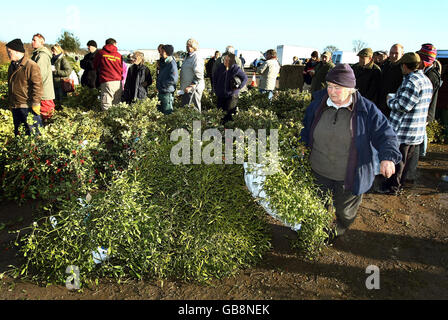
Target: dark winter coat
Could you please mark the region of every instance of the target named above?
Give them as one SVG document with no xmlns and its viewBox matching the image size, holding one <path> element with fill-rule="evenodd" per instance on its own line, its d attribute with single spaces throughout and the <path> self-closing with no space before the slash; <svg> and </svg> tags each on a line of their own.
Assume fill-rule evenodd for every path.
<svg viewBox="0 0 448 320">
<path fill-rule="evenodd" d="M 169 57 L 160 64 L 160 70 L 157 78 L 156 89 L 161 93 L 171 93 L 175 92 L 176 87 L 178 80 L 178 70 L 176 62 L 172 57 Z"/>
<path fill-rule="evenodd" d="M 335 67 L 334 63 L 330 61 L 325 63 L 322 61 L 318 63 L 317 63 L 314 69 L 315 73 L 313 77 L 312 78 L 311 87 L 311 91 L 312 93 L 320 90 L 326 87 L 326 83 L 325 79 L 327 74 L 331 69 Z"/>
<path fill-rule="evenodd" d="M 211 79 L 212 77 L 213 66 L 217 59 L 215 57 L 211 57 L 206 64 L 205 68 L 206 70 L 206 77 Z"/>
<path fill-rule="evenodd" d="M 241 69 L 236 63 L 227 70 L 224 64 L 220 64 L 213 75 L 213 88 L 216 95 L 220 98 L 227 98 L 238 95 L 241 88 L 243 88 L 246 84 L 248 79 L 246 74 Z M 237 77 L 241 80 L 241 84 L 238 89 L 232 88 L 232 78 Z"/>
<path fill-rule="evenodd" d="M 424 74 L 428 77 L 431 82 L 433 86 L 433 94 L 430 106 L 429 107 L 428 113 L 427 120 L 428 123 L 432 122 L 435 118 L 436 108 L 438 97 L 438 93 L 441 86 L 441 71 L 438 70 L 437 65 L 435 62 L 432 67 L 428 70 L 424 71 Z"/>
<path fill-rule="evenodd" d="M 396 93 L 398 89 L 403 81 L 403 75 L 400 64 L 390 62 L 388 59 L 382 66 L 382 78 L 377 101 L 377 106 L 383 113 L 388 119 L 391 111 L 387 104 L 387 95 L 390 93 Z"/>
<path fill-rule="evenodd" d="M 372 61 L 371 63 L 365 66 L 360 66 L 358 62 L 352 66 L 356 79 L 356 87 L 359 91 L 362 96 L 370 100 L 375 103 L 377 103 L 379 89 L 381 84 L 381 80 L 382 74 L 381 69 Z"/>
<path fill-rule="evenodd" d="M 128 104 L 136 100 L 145 99 L 147 96 L 147 92 L 148 88 L 152 83 L 152 77 L 149 68 L 142 63 L 138 65 L 133 64 L 128 70 L 125 84 L 123 93 L 122 100 Z"/>
<path fill-rule="evenodd" d="M 97 72 L 95 68 L 94 67 L 94 58 L 97 51 L 93 52 L 95 53 L 90 53 L 86 54 L 82 60 L 80 61 L 80 65 L 83 70 L 84 68 L 84 71 L 81 78 L 81 84 L 82 86 L 86 86 L 90 88 L 97 88 L 98 86 Z"/>
<path fill-rule="evenodd" d="M 373 155 L 374 149 L 378 150 L 379 161 L 387 160 L 392 161 L 396 164 L 401 161 L 401 155 L 396 134 L 385 117 L 372 102 L 363 97 L 357 92 L 354 96 L 354 104 L 350 130 L 353 134 L 344 186 L 355 195 L 359 195 L 368 191 L 371 187 L 375 176 Z M 314 128 L 319 120 L 328 97 L 327 90 L 321 90 L 313 94 L 313 100 L 306 110 L 301 137 L 306 146 L 312 149 Z"/>
<path fill-rule="evenodd" d="M 56 87 L 60 87 L 61 85 L 61 80 L 64 79 L 69 78 L 72 71 L 73 70 L 69 62 L 65 57 L 63 53 L 59 55 L 54 57 L 52 61 L 54 65 L 55 69 L 55 71 L 53 71 L 53 76 L 54 86 Z"/>
</svg>

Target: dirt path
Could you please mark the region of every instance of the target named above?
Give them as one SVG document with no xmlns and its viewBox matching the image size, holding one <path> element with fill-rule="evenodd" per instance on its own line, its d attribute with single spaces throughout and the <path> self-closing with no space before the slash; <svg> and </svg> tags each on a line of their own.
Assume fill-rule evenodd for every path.
<svg viewBox="0 0 448 320">
<path fill-rule="evenodd" d="M 70 292 L 63 286 L 40 287 L 36 285 L 0 275 L 0 299 L 186 299 L 190 300 L 213 299 L 289 300 L 310 299 L 448 299 L 448 184 L 440 180 L 441 175 L 448 173 L 448 145 L 431 145 L 426 159 L 419 162 L 419 175 L 414 184 L 407 187 L 401 196 L 366 194 L 355 222 L 346 235 L 336 241 L 333 247 L 326 248 L 320 258 L 312 262 L 303 261 L 289 245 L 289 240 L 296 236 L 293 232 L 271 219 L 273 247 L 259 266 L 240 272 L 233 277 L 214 281 L 209 285 L 174 282 L 132 282 L 119 285 L 115 283 L 103 283 L 91 288 L 84 288 L 82 292 Z M 16 264 L 15 249 L 10 247 L 15 235 L 8 234 L 8 230 L 15 230 L 32 222 L 33 205 L 17 208 L 13 203 L 2 204 L 0 211 L 0 227 L 5 224 L 0 233 L 0 274 L 11 264 Z M 380 290 L 366 290 L 366 268 L 371 265 L 378 266 L 380 273 Z"/>
</svg>

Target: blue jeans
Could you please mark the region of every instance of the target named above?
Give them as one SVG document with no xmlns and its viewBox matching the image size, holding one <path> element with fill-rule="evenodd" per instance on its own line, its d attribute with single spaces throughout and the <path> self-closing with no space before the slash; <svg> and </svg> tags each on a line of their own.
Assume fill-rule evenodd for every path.
<svg viewBox="0 0 448 320">
<path fill-rule="evenodd" d="M 271 90 L 259 89 L 259 92 L 262 93 L 268 93 L 268 98 L 270 101 L 273 97 L 273 90 Z"/>
<path fill-rule="evenodd" d="M 14 126 L 14 132 L 16 136 L 19 134 L 19 127 L 20 127 L 22 123 L 25 127 L 25 129 L 26 135 L 30 135 L 31 130 L 35 131 L 34 134 L 38 135 L 39 131 L 38 127 L 43 127 L 42 119 L 41 119 L 40 115 L 38 115 L 30 108 L 13 108 L 12 111 Z M 27 118 L 30 111 L 33 116 L 33 121 L 34 121 L 33 125 L 29 125 L 27 121 Z"/>
</svg>

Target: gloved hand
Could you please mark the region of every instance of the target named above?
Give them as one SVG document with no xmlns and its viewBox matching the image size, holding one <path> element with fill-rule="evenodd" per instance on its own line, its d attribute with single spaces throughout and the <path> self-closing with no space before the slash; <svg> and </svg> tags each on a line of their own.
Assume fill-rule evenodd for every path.
<svg viewBox="0 0 448 320">
<path fill-rule="evenodd" d="M 41 106 L 39 105 L 34 105 L 33 104 L 32 109 L 37 115 L 40 115 L 40 110 Z"/>
</svg>

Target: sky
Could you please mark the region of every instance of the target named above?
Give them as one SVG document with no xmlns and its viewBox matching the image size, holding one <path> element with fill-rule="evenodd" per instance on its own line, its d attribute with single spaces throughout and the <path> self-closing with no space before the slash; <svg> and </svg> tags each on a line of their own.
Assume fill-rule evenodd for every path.
<svg viewBox="0 0 448 320">
<path fill-rule="evenodd" d="M 168 0 L 146 1 L 86 0 L 68 1 L 23 0 L 2 2 L 2 16 L 0 20 L 0 40 L 6 42 L 19 37 L 24 42 L 30 42 L 34 33 L 42 33 L 49 44 L 54 44 L 64 30 L 71 32 L 79 39 L 83 48 L 91 38 L 101 47 L 106 39 L 111 37 L 117 40 L 120 50 L 154 49 L 161 43 L 174 45 L 175 51 L 185 50 L 185 43 L 190 37 L 198 40 L 200 47 L 224 50 L 227 45 L 232 45 L 239 50 L 259 50 L 276 49 L 278 45 L 294 45 L 314 48 L 320 51 L 328 45 L 332 45 L 341 50 L 353 51 L 353 40 L 361 40 L 374 50 L 389 50 L 394 43 L 403 43 L 406 52 L 419 50 L 422 43 L 432 43 L 439 49 L 448 49 L 447 22 L 448 1 L 443 0 L 342 0 L 336 1 L 318 0 L 236 1 L 232 0 L 220 1 Z"/>
</svg>

